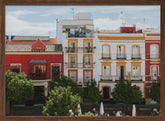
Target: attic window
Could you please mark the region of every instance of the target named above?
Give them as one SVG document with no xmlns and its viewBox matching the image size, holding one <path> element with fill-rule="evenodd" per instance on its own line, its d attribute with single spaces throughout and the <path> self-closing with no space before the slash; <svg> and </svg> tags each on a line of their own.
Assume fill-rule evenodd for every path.
<svg viewBox="0 0 165 121">
<path fill-rule="evenodd" d="M 46 50 L 43 50 L 41 46 L 37 46 L 34 48 L 36 49 L 32 51 L 39 52 L 44 51 Z"/>
</svg>

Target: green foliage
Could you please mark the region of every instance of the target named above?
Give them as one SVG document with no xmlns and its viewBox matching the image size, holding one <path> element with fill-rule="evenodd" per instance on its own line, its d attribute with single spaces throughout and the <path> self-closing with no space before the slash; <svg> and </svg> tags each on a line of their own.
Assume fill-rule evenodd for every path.
<svg viewBox="0 0 165 121">
<path fill-rule="evenodd" d="M 160 81 L 156 81 L 154 82 L 153 82 L 150 90 L 149 97 L 155 101 L 158 101 L 156 102 L 160 103 Z"/>
<path fill-rule="evenodd" d="M 77 83 L 75 82 L 71 79 L 65 76 L 64 75 L 61 79 L 59 78 L 54 78 L 50 83 L 50 90 L 54 89 L 54 87 L 59 87 L 59 86 L 63 87 L 67 87 L 68 86 L 72 87 L 71 90 L 73 93 L 74 94 L 79 94 L 81 96 L 83 92 L 82 91 L 82 90 L 77 87 Z"/>
<path fill-rule="evenodd" d="M 89 111 L 89 112 L 84 114 L 78 115 L 75 116 L 98 116 L 98 114 L 95 114 Z"/>
<path fill-rule="evenodd" d="M 33 85 L 32 80 L 28 80 L 26 75 L 25 74 L 21 72 L 19 73 L 7 71 L 5 74 L 6 82 L 6 99 L 13 102 L 22 102 L 26 100 L 27 98 L 31 97 L 34 90 L 34 86 Z"/>
<path fill-rule="evenodd" d="M 57 88 L 57 86 L 49 92 L 50 95 L 48 101 L 46 101 L 46 106 L 43 107 L 43 115 L 48 116 L 68 116 L 69 114 L 69 110 L 72 109 L 73 113 L 77 115 L 78 113 L 78 105 L 80 102 L 80 98 L 76 93 L 75 96 L 71 90 L 71 87 L 67 86 L 69 87 L 64 87 L 58 86 Z"/>
<path fill-rule="evenodd" d="M 83 98 L 85 101 L 94 102 L 99 101 L 103 98 L 101 92 L 102 91 L 99 91 L 98 87 L 97 89 L 97 82 L 93 79 L 90 80 L 85 83 L 84 94 L 83 93 Z"/>
<path fill-rule="evenodd" d="M 115 86 L 115 87 L 112 93 L 113 100 L 117 103 L 132 104 L 139 104 L 143 101 L 141 91 L 134 85 L 135 86 L 131 86 L 131 81 L 127 81 L 125 84 L 124 80 L 120 80 Z"/>
</svg>

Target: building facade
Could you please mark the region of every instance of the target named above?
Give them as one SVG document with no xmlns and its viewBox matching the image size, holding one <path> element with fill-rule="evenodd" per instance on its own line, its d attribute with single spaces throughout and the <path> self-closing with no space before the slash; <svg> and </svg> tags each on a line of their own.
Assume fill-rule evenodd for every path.
<svg viewBox="0 0 165 121">
<path fill-rule="evenodd" d="M 90 13 L 79 13 L 75 15 L 73 19 L 65 19 L 58 21 L 57 22 L 57 37 L 58 41 L 62 41 L 63 48 L 64 52 L 64 74 L 76 82 L 79 86 L 83 86 L 85 82 L 95 77 L 96 78 L 97 77 L 97 73 L 95 69 L 95 66 L 97 58 L 96 47 L 97 41 L 95 40 L 94 33 L 94 28 L 92 16 Z"/>
<path fill-rule="evenodd" d="M 100 32 L 98 35 L 99 46 L 97 47 L 100 51 L 99 56 L 99 60 L 98 67 L 100 78 L 98 82 L 99 86 L 99 90 L 102 91 L 102 92 L 104 99 L 109 100 L 112 98 L 111 93 L 113 90 L 117 81 L 120 79 L 126 80 L 130 80 L 132 81 L 132 85 L 136 85 L 142 93 L 143 97 L 145 97 L 145 46 L 145 35 L 142 33 L 105 33 Z"/>
<path fill-rule="evenodd" d="M 145 45 L 146 59 L 145 63 L 146 63 L 145 69 L 146 77 L 146 88 L 145 86 L 146 92 L 146 98 L 148 98 L 148 95 L 150 91 L 151 86 L 153 81 L 160 80 L 160 53 L 161 55 L 160 48 L 160 33 L 147 32 L 146 34 L 145 32 Z"/>
<path fill-rule="evenodd" d="M 41 100 L 42 102 L 42 98 L 47 100 L 48 95 L 49 85 L 50 81 L 55 77 L 60 77 L 63 73 L 63 60 L 62 45 L 58 44 L 56 44 L 56 39 L 54 39 L 47 37 L 35 37 L 37 38 L 31 37 L 21 37 L 15 36 L 12 40 L 8 41 L 6 41 L 6 71 L 10 70 L 16 72 L 24 72 L 30 80 L 31 79 L 32 79 L 34 86 L 34 95 L 33 95 L 35 103 L 40 103 Z"/>
</svg>

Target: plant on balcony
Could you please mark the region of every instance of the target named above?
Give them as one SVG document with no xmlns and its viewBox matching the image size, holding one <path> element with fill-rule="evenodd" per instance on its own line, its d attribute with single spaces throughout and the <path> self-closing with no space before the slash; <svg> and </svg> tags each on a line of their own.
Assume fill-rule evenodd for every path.
<svg viewBox="0 0 165 121">
<path fill-rule="evenodd" d="M 50 90 L 54 89 L 54 87 L 59 87 L 59 86 L 63 87 L 67 87 L 68 86 L 72 87 L 71 90 L 73 93 L 73 94 L 77 94 L 81 96 L 82 94 L 82 90 L 81 89 L 77 87 L 77 83 L 72 80 L 73 79 L 66 77 L 68 76 L 64 76 L 61 78 L 54 78 L 50 83 Z"/>
<path fill-rule="evenodd" d="M 14 103 L 21 103 L 25 101 L 26 99 L 31 97 L 34 90 L 34 88 L 32 80 L 27 79 L 27 76 L 23 73 L 21 72 L 19 73 L 8 71 L 5 73 L 6 83 L 6 100 L 11 102 L 12 107 L 11 111 L 12 109 L 12 115 L 14 112 L 13 107 Z"/>
<path fill-rule="evenodd" d="M 46 106 L 43 107 L 43 115 L 48 116 L 69 116 L 69 110 L 71 109 L 75 115 L 78 115 L 78 105 L 80 102 L 80 96 L 76 95 L 78 94 L 73 94 L 72 89 L 71 91 L 71 87 L 67 86 L 69 87 L 64 87 L 58 86 L 60 87 L 54 87 L 54 89 L 52 89 L 49 93 L 50 97 L 49 95 L 48 101 L 46 101 Z"/>
<path fill-rule="evenodd" d="M 160 80 L 156 81 L 155 80 L 152 84 L 149 95 L 150 98 L 159 103 L 160 103 Z"/>
<path fill-rule="evenodd" d="M 97 82 L 93 79 L 90 80 L 85 83 L 85 86 L 83 96 L 84 101 L 89 102 L 100 102 L 98 101 L 102 100 L 103 96 L 102 98 L 101 90 L 100 92 L 97 86 Z"/>
<path fill-rule="evenodd" d="M 131 85 L 131 81 L 126 81 L 126 82 L 125 84 L 124 80 L 120 79 L 115 86 L 115 87 L 112 93 L 113 100 L 117 103 L 121 103 L 126 104 L 126 106 L 125 113 L 129 115 L 131 115 L 131 111 L 128 107 L 129 104 L 138 104 L 142 103 L 143 100 L 141 91 L 134 85 L 134 86 Z"/>
</svg>

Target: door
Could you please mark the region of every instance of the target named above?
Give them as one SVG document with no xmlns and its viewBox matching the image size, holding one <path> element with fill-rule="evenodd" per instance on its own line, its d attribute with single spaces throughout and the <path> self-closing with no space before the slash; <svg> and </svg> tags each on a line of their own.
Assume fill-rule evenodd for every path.
<svg viewBox="0 0 165 121">
<path fill-rule="evenodd" d="M 119 79 L 124 79 L 124 66 L 119 66 L 118 69 L 118 73 Z"/>
<path fill-rule="evenodd" d="M 133 58 L 138 58 L 139 56 L 139 46 L 133 46 Z"/>
<path fill-rule="evenodd" d="M 34 104 L 43 104 L 44 102 L 44 86 L 35 86 L 34 89 Z"/>
<path fill-rule="evenodd" d="M 91 71 L 85 71 L 85 82 L 86 82 L 91 80 Z"/>
<path fill-rule="evenodd" d="M 75 68 L 76 66 L 76 57 L 74 56 L 70 56 L 70 68 Z"/>
<path fill-rule="evenodd" d="M 109 91 L 110 93 L 110 88 L 108 87 L 103 87 L 103 98 L 106 99 L 110 99 L 110 94 Z"/>
<path fill-rule="evenodd" d="M 90 53 L 91 51 L 91 42 L 90 41 L 86 41 L 85 44 L 85 51 L 86 53 Z"/>
<path fill-rule="evenodd" d="M 152 74 L 152 78 L 151 76 L 152 80 L 157 80 L 158 72 L 157 66 L 152 66 L 151 72 Z"/>
<path fill-rule="evenodd" d="M 60 78 L 60 66 L 52 66 L 52 79 L 55 78 Z"/>
<path fill-rule="evenodd" d="M 85 68 L 91 68 L 91 56 L 85 56 L 84 59 L 85 60 L 84 64 Z"/>
<path fill-rule="evenodd" d="M 71 41 L 70 44 L 70 52 L 76 52 L 76 42 L 75 41 Z"/>
<path fill-rule="evenodd" d="M 103 46 L 103 57 L 104 59 L 108 59 L 109 57 L 109 46 Z"/>
<path fill-rule="evenodd" d="M 118 49 L 118 58 L 124 58 L 124 46 L 119 46 Z"/>
</svg>

